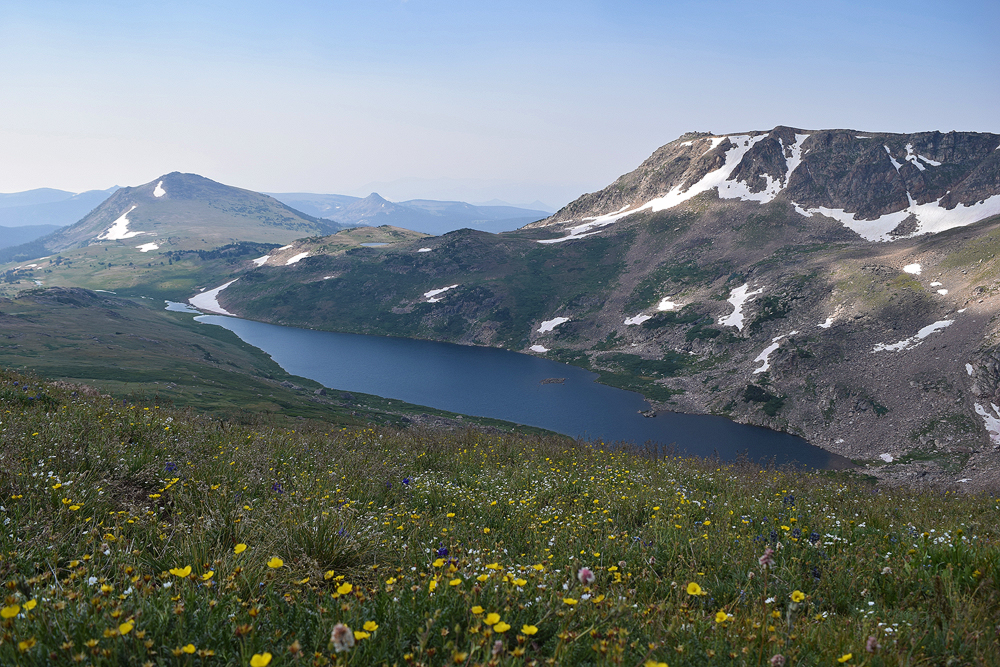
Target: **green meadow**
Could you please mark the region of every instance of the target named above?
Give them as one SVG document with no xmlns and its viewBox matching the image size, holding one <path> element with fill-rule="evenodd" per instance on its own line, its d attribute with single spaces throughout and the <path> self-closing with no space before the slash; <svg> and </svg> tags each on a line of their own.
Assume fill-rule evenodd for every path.
<svg viewBox="0 0 1000 667">
<path fill-rule="evenodd" d="M 467 430 L 445 431 L 288 418 L 249 424 L 143 400 L 128 400 L 8 371 L 0 374 L 0 582 L 0 665 L 727 665 L 984 665 L 998 662 L 998 501 L 986 496 L 878 487 L 846 473 L 815 472 L 667 456 L 549 436 Z"/>
</svg>

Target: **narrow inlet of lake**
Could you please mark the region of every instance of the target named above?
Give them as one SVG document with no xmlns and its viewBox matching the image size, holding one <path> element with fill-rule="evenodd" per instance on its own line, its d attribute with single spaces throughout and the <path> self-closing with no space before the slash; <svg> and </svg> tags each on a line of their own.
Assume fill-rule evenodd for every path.
<svg viewBox="0 0 1000 667">
<path fill-rule="evenodd" d="M 754 461 L 796 462 L 815 468 L 840 468 L 849 462 L 796 436 L 732 422 L 721 417 L 662 412 L 652 419 L 639 414 L 650 406 L 641 395 L 596 383 L 596 374 L 580 368 L 537 357 L 493 348 L 456 345 L 431 341 L 318 331 L 262 323 L 233 317 L 204 315 L 194 318 L 200 322 L 227 328 L 246 342 L 268 353 L 287 373 L 309 378 L 333 389 L 366 393 L 470 415 L 494 418 L 544 428 L 574 437 L 611 443 L 622 441 L 643 445 L 650 442 L 663 446 L 673 445 L 688 454 L 732 460 L 744 453 Z"/>
</svg>

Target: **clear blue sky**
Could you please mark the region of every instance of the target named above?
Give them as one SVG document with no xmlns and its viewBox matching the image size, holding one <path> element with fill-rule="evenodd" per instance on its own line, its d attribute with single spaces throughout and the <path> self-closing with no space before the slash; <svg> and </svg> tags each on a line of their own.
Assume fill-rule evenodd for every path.
<svg viewBox="0 0 1000 667">
<path fill-rule="evenodd" d="M 482 193 L 524 203 L 537 198 L 556 206 L 605 185 L 686 130 L 729 132 L 789 125 L 810 129 L 845 127 L 871 131 L 970 130 L 1000 132 L 1000 2 L 868 0 L 835 2 L 731 1 L 669 2 L 369 0 L 303 2 L 3 0 L 0 14 L 0 193 L 49 186 L 73 191 L 144 183 L 174 169 L 257 190 L 353 193 L 377 181 L 391 199 L 409 196 L 483 198 Z"/>
</svg>

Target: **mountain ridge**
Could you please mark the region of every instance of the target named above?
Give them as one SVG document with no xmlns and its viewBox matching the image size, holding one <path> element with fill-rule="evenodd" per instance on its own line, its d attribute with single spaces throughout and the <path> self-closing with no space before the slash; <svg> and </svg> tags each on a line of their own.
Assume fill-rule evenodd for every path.
<svg viewBox="0 0 1000 667">
<path fill-rule="evenodd" d="M 899 134 L 862 132 L 855 130 L 805 130 L 781 126 L 772 130 L 720 135 L 690 132 L 659 148 L 635 170 L 623 175 L 603 190 L 582 196 L 548 218 L 528 226 L 577 230 L 573 237 L 610 224 L 641 210 L 667 210 L 713 188 L 721 198 L 767 203 L 776 199 L 790 202 L 802 217 L 824 216 L 835 219 L 867 240 L 887 240 L 929 231 L 937 232 L 1000 213 L 1000 135 L 964 132 Z"/>
<path fill-rule="evenodd" d="M 346 226 L 355 225 L 379 226 L 388 225 L 405 228 L 424 233 L 439 235 L 464 227 L 474 228 L 493 233 L 513 230 L 523 225 L 548 216 L 549 211 L 528 209 L 507 205 L 475 205 L 460 201 L 417 199 L 393 202 L 375 192 L 371 192 L 367 197 L 361 198 L 342 195 L 319 195 L 304 193 L 273 194 L 275 198 Z"/>
</svg>

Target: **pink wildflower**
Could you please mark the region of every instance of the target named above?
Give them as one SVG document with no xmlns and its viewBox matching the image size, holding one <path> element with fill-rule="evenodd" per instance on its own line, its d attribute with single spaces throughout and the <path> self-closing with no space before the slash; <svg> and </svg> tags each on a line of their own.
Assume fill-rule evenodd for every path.
<svg viewBox="0 0 1000 667">
<path fill-rule="evenodd" d="M 771 667 L 783 667 L 786 662 L 786 658 L 781 654 L 776 654 L 771 657 L 769 662 Z"/>
<path fill-rule="evenodd" d="M 759 564 L 763 567 L 768 567 L 774 564 L 773 556 L 774 552 L 769 546 L 765 550 L 763 555 L 759 557 Z"/>
<path fill-rule="evenodd" d="M 331 635 L 331 640 L 337 653 L 350 650 L 355 644 L 355 638 L 352 630 L 347 626 L 341 623 L 337 623 L 333 629 Z"/>
<path fill-rule="evenodd" d="M 866 651 L 870 653 L 874 653 L 879 650 L 880 646 L 875 636 L 869 636 L 866 643 Z"/>
<path fill-rule="evenodd" d="M 590 585 L 595 580 L 595 576 L 589 568 L 585 567 L 582 567 L 578 570 L 577 577 L 582 584 L 586 585 Z"/>
</svg>

